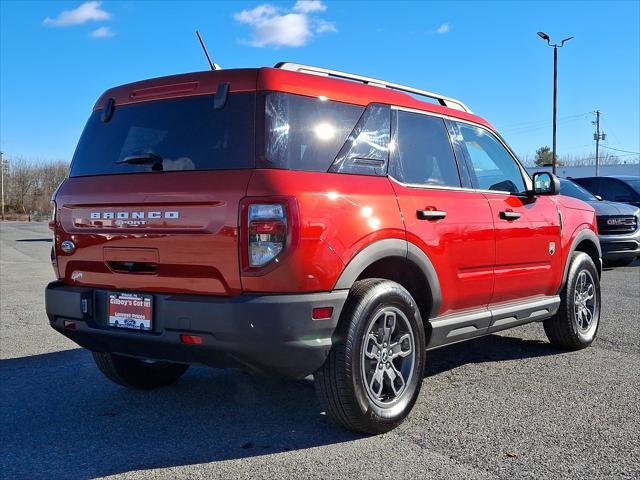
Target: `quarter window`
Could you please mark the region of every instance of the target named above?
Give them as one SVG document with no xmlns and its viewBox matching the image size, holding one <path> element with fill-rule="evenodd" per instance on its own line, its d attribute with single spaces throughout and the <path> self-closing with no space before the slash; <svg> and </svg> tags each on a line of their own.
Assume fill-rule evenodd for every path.
<svg viewBox="0 0 640 480">
<path fill-rule="evenodd" d="M 385 175 L 389 151 L 390 137 L 390 110 L 389 106 L 377 104 L 371 104 L 367 108 L 338 154 L 330 170 L 332 172 L 371 175 Z"/>
<path fill-rule="evenodd" d="M 511 193 L 525 192 L 525 186 L 521 171 L 517 163 L 506 149 L 494 136 L 484 129 L 465 124 L 458 123 L 458 127 L 462 136 L 463 142 L 469 157 L 473 174 L 475 175 L 478 188 L 485 190 L 505 191 Z"/>
<path fill-rule="evenodd" d="M 402 182 L 411 184 L 460 187 L 461 184 L 455 158 L 444 121 L 440 118 L 414 113 L 402 111 L 397 111 L 395 117 L 395 132 L 392 151 L 393 161 L 392 176 Z"/>
<path fill-rule="evenodd" d="M 364 111 L 364 107 L 332 101 L 322 98 L 315 98 L 274 92 L 266 94 L 265 103 L 265 138 L 264 155 L 258 158 L 258 166 L 262 167 L 283 169 L 326 172 L 332 164 L 338 153 Z"/>
</svg>

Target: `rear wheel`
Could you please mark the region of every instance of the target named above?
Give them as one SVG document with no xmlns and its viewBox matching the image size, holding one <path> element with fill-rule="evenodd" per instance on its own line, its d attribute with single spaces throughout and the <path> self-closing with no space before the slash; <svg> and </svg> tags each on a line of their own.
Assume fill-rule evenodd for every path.
<svg viewBox="0 0 640 480">
<path fill-rule="evenodd" d="M 410 412 L 419 393 L 423 376 L 425 357 L 425 338 L 421 316 L 411 295 L 400 285 L 394 282 L 378 279 L 365 279 L 354 284 L 341 315 L 334 345 L 324 365 L 314 376 L 319 398 L 327 414 L 335 421 L 352 430 L 372 434 L 384 433 L 398 426 Z"/>
<path fill-rule="evenodd" d="M 189 365 L 166 362 L 147 361 L 145 360 L 109 353 L 92 352 L 94 360 L 99 369 L 107 378 L 115 383 L 129 388 L 142 389 L 151 389 L 169 385 L 177 381 L 188 369 Z"/>
<path fill-rule="evenodd" d="M 556 346 L 575 350 L 584 348 L 591 344 L 595 338 L 599 324 L 601 299 L 601 293 L 598 272 L 592 259 L 587 254 L 580 252 L 575 252 L 572 256 L 566 283 L 561 294 L 561 303 L 558 313 L 553 317 L 543 321 L 545 332 L 550 342 Z"/>
</svg>

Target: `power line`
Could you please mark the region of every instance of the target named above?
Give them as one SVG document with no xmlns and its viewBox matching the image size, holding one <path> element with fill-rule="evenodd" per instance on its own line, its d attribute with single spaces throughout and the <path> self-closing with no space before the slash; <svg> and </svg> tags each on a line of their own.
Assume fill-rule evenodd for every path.
<svg viewBox="0 0 640 480">
<path fill-rule="evenodd" d="M 545 120 L 536 120 L 534 121 L 519 122 L 508 125 L 502 127 L 502 130 L 517 130 L 531 128 L 542 128 L 551 125 L 552 122 Z M 591 111 L 582 113 L 565 116 L 559 118 L 558 121 L 577 120 L 581 118 L 585 118 L 591 114 Z"/>
<path fill-rule="evenodd" d="M 619 149 L 611 147 L 604 145 L 602 145 L 603 148 L 607 148 L 607 149 L 616 151 L 623 152 L 630 154 L 633 154 L 640 155 L 640 152 L 631 151 L 627 150 Z"/>
<path fill-rule="evenodd" d="M 537 126 L 523 127 L 508 129 L 500 129 L 510 135 L 517 135 L 530 133 L 536 131 L 545 129 L 549 127 L 550 123 L 545 124 Z M 568 118 L 563 120 L 559 120 L 558 124 L 564 125 L 585 119 L 587 115 L 576 118 Z"/>
</svg>

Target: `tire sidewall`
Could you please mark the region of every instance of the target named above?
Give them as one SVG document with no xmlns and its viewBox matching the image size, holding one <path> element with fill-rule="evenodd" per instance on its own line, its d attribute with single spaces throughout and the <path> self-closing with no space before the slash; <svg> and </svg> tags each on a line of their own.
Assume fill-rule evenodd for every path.
<svg viewBox="0 0 640 480">
<path fill-rule="evenodd" d="M 385 281 L 373 287 L 370 293 L 363 300 L 355 311 L 359 311 L 359 317 L 352 322 L 353 336 L 356 344 L 351 347 L 352 354 L 348 361 L 352 376 L 352 386 L 355 397 L 362 413 L 373 420 L 386 423 L 397 423 L 404 419 L 413 406 L 419 392 L 423 377 L 425 357 L 425 348 L 424 329 L 421 317 L 416 305 L 411 296 L 402 286 L 390 281 Z M 374 403 L 367 393 L 361 367 L 361 361 L 365 345 L 363 341 L 364 334 L 373 316 L 381 309 L 390 306 L 396 308 L 404 313 L 413 331 L 414 340 L 415 358 L 414 370 L 408 384 L 399 401 L 388 407 L 382 407 Z"/>
<path fill-rule="evenodd" d="M 571 265 L 567 284 L 566 297 L 566 307 L 575 338 L 583 345 L 588 345 L 592 343 L 596 336 L 600 325 L 601 309 L 601 298 L 600 279 L 595 265 L 590 257 L 586 254 L 580 252 L 574 259 Z M 594 281 L 594 293 L 596 301 L 594 315 L 594 319 L 596 323 L 595 328 L 583 333 L 578 327 L 575 311 L 575 292 L 578 278 L 580 273 L 585 270 L 589 272 Z"/>
</svg>

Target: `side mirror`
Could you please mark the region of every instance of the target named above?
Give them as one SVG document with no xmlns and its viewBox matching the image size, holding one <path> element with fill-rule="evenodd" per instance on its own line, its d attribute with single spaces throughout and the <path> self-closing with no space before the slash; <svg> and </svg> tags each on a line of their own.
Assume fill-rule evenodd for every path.
<svg viewBox="0 0 640 480">
<path fill-rule="evenodd" d="M 551 173 L 547 172 L 536 172 L 533 176 L 533 195 L 556 195 L 560 193 L 560 182 L 558 178 Z"/>
</svg>

